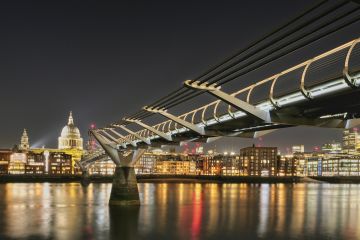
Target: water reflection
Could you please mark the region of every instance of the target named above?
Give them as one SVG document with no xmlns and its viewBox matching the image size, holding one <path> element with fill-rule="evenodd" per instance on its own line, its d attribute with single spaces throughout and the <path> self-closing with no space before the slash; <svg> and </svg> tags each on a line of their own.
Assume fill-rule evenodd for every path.
<svg viewBox="0 0 360 240">
<path fill-rule="evenodd" d="M 173 184 L 139 184 L 139 188 L 142 206 L 133 208 L 115 207 L 109 208 L 107 204 L 111 189 L 111 184 L 92 184 L 87 188 L 83 188 L 78 184 L 37 184 L 0 184 L 0 239 L 21 239 L 25 238 L 42 239 L 232 239 L 360 239 L 360 229 L 357 224 L 360 220 L 360 185 L 302 184 L 291 185 L 281 184 Z"/>
</svg>

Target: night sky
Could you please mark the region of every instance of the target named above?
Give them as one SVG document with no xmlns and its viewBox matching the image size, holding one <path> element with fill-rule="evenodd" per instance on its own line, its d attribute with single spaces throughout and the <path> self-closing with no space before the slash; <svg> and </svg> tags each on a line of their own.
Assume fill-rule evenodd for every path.
<svg viewBox="0 0 360 240">
<path fill-rule="evenodd" d="M 192 79 L 223 59 L 291 18 L 316 1 L 310 0 L 294 0 L 254 1 L 248 0 L 222 1 L 45 1 L 14 1 L 0 2 L 0 81 L 1 85 L 0 100 L 0 148 L 11 147 L 19 142 L 23 129 L 28 129 L 31 147 L 56 147 L 61 128 L 66 124 L 69 112 L 73 111 L 75 123 L 80 129 L 83 137 L 87 140 L 87 129 L 92 122 L 102 126 L 132 113 L 181 86 L 182 82 L 187 79 Z M 342 130 L 335 130 L 299 127 L 290 129 L 284 129 L 264 137 L 261 144 L 267 146 L 279 146 L 282 151 L 294 144 L 304 143 L 307 150 L 328 141 L 340 139 Z M 217 150 L 236 151 L 259 140 L 228 139 L 216 142 Z M 356 37 L 356 34 L 345 34 L 341 32 L 334 38 L 314 47 L 321 53 Z M 309 50 L 293 60 L 294 64 L 314 56 L 314 52 Z M 263 73 L 264 78 L 290 66 L 279 65 Z"/>
</svg>

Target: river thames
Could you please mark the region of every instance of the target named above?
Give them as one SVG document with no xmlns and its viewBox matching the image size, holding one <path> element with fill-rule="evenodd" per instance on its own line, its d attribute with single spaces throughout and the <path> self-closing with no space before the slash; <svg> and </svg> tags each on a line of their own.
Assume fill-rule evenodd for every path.
<svg viewBox="0 0 360 240">
<path fill-rule="evenodd" d="M 323 184 L 312 183 L 290 184 L 232 184 L 194 183 L 142 183 L 138 185 L 142 207 L 108 208 L 108 202 L 112 184 L 91 184 L 87 189 L 76 183 L 61 184 L 45 183 L 24 184 L 20 183 L 0 184 L 0 239 L 193 239 L 352 239 L 360 239 L 360 185 L 352 184 Z"/>
</svg>

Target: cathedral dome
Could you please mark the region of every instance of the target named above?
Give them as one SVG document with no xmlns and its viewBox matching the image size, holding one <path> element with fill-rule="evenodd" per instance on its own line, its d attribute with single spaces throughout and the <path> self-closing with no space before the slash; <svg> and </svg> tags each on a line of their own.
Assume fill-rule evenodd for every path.
<svg viewBox="0 0 360 240">
<path fill-rule="evenodd" d="M 83 147 L 83 141 L 81 137 L 79 129 L 74 125 L 74 121 L 73 119 L 72 112 L 70 112 L 68 123 L 67 125 L 62 128 L 61 134 L 59 138 L 59 149 L 69 149 L 73 148 L 82 149 Z"/>
<path fill-rule="evenodd" d="M 61 132 L 61 137 L 66 138 L 79 138 L 81 137 L 80 132 L 78 128 L 72 125 L 66 125 L 68 126 L 64 126 Z"/>
</svg>

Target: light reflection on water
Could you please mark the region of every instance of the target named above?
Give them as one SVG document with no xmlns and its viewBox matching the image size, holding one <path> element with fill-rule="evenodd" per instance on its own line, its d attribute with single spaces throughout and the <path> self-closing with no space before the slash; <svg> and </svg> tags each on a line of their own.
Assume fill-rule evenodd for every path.
<svg viewBox="0 0 360 240">
<path fill-rule="evenodd" d="M 85 189 L 76 183 L 68 184 L 37 183 L 31 184 L 18 184 L 0 184 L 0 239 L 157 239 L 360 239 L 360 185 L 345 184 L 341 185 L 321 184 L 200 184 L 155 184 L 149 183 L 139 184 L 142 206 L 138 207 L 119 208 L 107 207 L 112 184 L 92 184 Z"/>
</svg>

